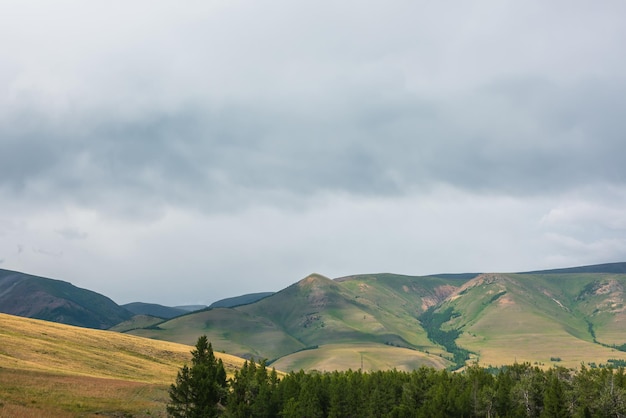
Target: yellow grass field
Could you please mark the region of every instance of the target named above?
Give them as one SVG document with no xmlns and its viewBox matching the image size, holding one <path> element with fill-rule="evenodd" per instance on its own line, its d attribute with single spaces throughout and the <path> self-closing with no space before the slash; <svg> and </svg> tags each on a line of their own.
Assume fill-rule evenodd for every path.
<svg viewBox="0 0 626 418">
<path fill-rule="evenodd" d="M 396 347 L 392 347 L 381 344 L 361 343 L 363 344 L 333 344 L 323 345 L 316 349 L 301 351 L 284 357 L 273 363 L 272 367 L 282 370 L 297 370 L 301 368 L 307 370 L 329 371 L 350 369 L 357 370 L 361 368 L 361 361 L 363 366 L 363 371 L 373 371 L 394 369 L 408 371 L 424 366 L 439 368 L 444 368 L 451 363 L 437 354 L 429 354 L 419 351 Z"/>
<path fill-rule="evenodd" d="M 174 382 L 178 369 L 191 359 L 191 346 L 142 338 L 113 332 L 80 328 L 55 323 L 0 314 L 0 417 L 45 417 L 138 416 L 165 416 L 165 405 L 167 401 L 167 388 Z M 242 364 L 244 360 L 216 352 L 217 357 L 221 358 L 230 373 Z"/>
</svg>

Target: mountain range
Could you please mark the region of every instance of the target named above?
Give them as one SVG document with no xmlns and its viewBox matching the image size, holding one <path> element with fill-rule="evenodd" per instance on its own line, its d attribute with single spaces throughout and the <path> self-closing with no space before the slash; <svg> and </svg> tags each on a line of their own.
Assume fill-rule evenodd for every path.
<svg viewBox="0 0 626 418">
<path fill-rule="evenodd" d="M 216 350 L 247 358 L 266 359 L 279 370 L 396 369 L 408 370 L 424 365 L 454 369 L 472 361 L 494 366 L 523 361 L 544 365 L 558 364 L 577 368 L 581 363 L 598 364 L 625 357 L 626 344 L 624 292 L 626 285 L 626 262 L 522 273 L 478 273 L 451 275 L 411 276 L 388 274 L 353 275 L 332 280 L 319 274 L 312 274 L 276 293 L 244 295 L 195 312 L 180 312 L 171 308 L 164 311 L 148 303 L 119 307 L 107 298 L 87 307 L 104 306 L 106 312 L 99 318 L 79 301 L 95 295 L 84 289 L 84 295 L 67 283 L 0 270 L 0 311 L 62 322 L 71 319 L 77 323 L 83 314 L 91 320 L 74 325 L 107 328 L 104 317 L 113 318 L 112 313 L 119 312 L 109 323 L 117 321 L 115 329 L 139 336 L 193 345 L 199 335 L 207 334 Z M 44 289 L 54 296 L 53 307 L 47 307 Z M 14 295 L 19 295 L 21 304 L 11 300 Z M 148 305 L 153 312 L 144 312 Z M 61 305 L 65 310 L 54 309 Z"/>
</svg>

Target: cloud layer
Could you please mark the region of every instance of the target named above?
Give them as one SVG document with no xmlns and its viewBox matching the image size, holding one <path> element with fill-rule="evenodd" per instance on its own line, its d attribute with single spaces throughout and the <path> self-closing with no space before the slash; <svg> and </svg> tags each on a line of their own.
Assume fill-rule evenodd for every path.
<svg viewBox="0 0 626 418">
<path fill-rule="evenodd" d="M 103 292 L 121 302 L 144 300 L 171 304 L 205 302 L 250 291 L 278 290 L 314 270 L 330 276 L 375 271 L 423 274 L 447 271 L 520 270 L 622 260 L 626 249 L 626 167 L 623 163 L 626 102 L 624 4 L 618 1 L 590 5 L 583 1 L 432 4 L 425 2 L 210 2 L 123 2 L 26 2 L 5 3 L 0 17 L 0 105 L 0 267 L 60 278 Z"/>
</svg>

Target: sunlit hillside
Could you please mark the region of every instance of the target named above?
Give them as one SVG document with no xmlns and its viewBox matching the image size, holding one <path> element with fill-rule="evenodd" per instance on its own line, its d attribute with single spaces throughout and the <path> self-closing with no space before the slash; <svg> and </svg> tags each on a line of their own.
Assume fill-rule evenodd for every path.
<svg viewBox="0 0 626 418">
<path fill-rule="evenodd" d="M 28 417 L 43 416 L 52 417 L 104 415 L 163 416 L 167 400 L 167 389 L 174 381 L 179 368 L 190 361 L 191 346 L 168 342 L 151 340 L 114 332 L 80 328 L 56 323 L 0 314 L 0 417 Z M 243 363 L 241 359 L 228 355 L 216 353 L 224 362 L 230 372 Z"/>
<path fill-rule="evenodd" d="M 496 365 L 509 364 L 517 361 L 569 367 L 578 367 L 582 363 L 606 363 L 609 359 L 626 358 L 626 353 L 616 349 L 626 343 L 626 333 L 623 327 L 625 317 L 624 302 L 624 289 L 626 285 L 626 274 L 586 273 L 577 274 L 485 274 L 469 282 L 436 309 L 440 314 L 447 311 L 451 314 L 441 325 L 442 330 L 455 330 L 459 332 L 457 344 L 471 352 L 473 357 L 485 365 Z"/>
</svg>

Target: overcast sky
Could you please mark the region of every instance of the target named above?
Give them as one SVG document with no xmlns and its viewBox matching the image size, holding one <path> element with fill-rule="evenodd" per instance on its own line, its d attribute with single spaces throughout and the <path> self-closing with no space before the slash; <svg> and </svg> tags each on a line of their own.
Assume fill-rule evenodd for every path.
<svg viewBox="0 0 626 418">
<path fill-rule="evenodd" d="M 279 290 L 314 272 L 333 278 L 351 274 L 385 272 L 416 275 L 450 272 L 508 272 L 626 261 L 626 1 L 378 1 L 160 1 L 49 1 L 9 0 L 0 2 L 0 268 L 60 279 L 105 294 L 119 303 L 141 301 L 172 305 L 205 303 L 245 293 Z"/>
</svg>

